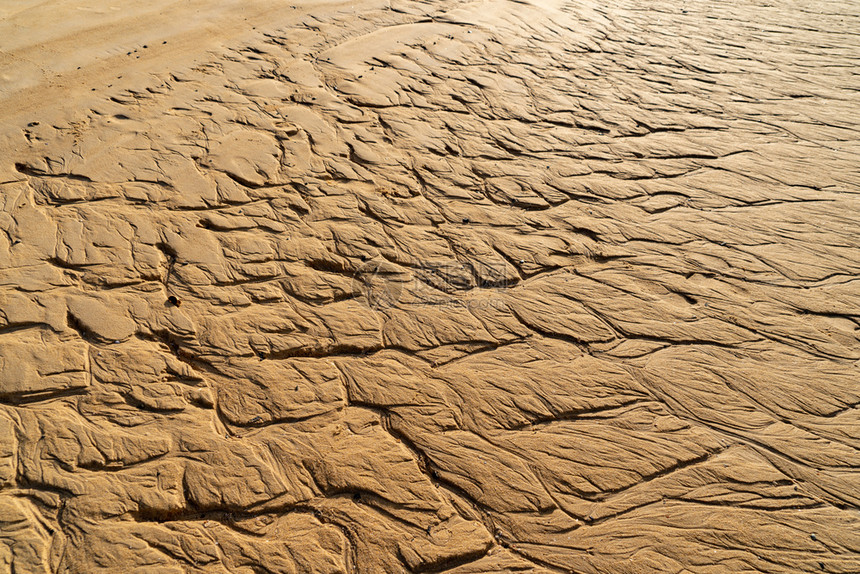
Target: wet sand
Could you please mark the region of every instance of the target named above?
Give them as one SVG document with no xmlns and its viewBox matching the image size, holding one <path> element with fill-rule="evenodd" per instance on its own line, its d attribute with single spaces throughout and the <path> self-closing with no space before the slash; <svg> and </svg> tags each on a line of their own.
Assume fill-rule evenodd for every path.
<svg viewBox="0 0 860 574">
<path fill-rule="evenodd" d="M 167 2 L 117 9 L 101 2 L 27 1 L 0 10 L 0 527 L 0 572 L 443 573 L 860 572 L 860 156 L 858 111 L 860 10 L 853 2 L 621 2 L 547 1 Z"/>
</svg>

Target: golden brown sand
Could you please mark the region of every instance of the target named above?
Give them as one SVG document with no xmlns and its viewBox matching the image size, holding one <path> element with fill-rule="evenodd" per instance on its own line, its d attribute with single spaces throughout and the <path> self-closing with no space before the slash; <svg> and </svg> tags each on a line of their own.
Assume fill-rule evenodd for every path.
<svg viewBox="0 0 860 574">
<path fill-rule="evenodd" d="M 279 2 L 252 0 L 121 2 L 27 0 L 0 8 L 0 572 L 31 573 L 586 573 L 859 572 L 860 566 L 860 108 L 860 7 L 852 1 L 723 2 L 554 0 Z"/>
</svg>

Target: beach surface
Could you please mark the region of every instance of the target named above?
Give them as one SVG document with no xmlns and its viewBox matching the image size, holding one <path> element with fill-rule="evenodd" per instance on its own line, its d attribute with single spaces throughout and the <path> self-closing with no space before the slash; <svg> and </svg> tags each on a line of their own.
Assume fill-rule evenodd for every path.
<svg viewBox="0 0 860 574">
<path fill-rule="evenodd" d="M 628 0 L 330 1 L 195 0 L 128 3 L 20 0 L 0 6 L 0 573 L 368 574 L 372 573 L 860 573 L 860 4 L 843 0 L 701 2 Z"/>
</svg>

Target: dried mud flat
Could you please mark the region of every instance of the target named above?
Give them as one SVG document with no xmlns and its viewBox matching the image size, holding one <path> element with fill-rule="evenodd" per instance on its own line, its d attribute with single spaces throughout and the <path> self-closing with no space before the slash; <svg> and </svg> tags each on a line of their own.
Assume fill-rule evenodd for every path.
<svg viewBox="0 0 860 574">
<path fill-rule="evenodd" d="M 860 568 L 860 196 L 858 125 L 860 10 L 855 2 L 622 2 L 408 1 L 274 5 L 222 2 L 221 20 L 198 23 L 199 13 L 144 14 L 87 36 L 100 47 L 3 96 L 0 183 L 0 572 L 399 573 L 859 572 Z M 3 53 L 22 69 L 57 56 L 70 37 Z M 124 48 L 123 29 L 156 41 Z"/>
</svg>

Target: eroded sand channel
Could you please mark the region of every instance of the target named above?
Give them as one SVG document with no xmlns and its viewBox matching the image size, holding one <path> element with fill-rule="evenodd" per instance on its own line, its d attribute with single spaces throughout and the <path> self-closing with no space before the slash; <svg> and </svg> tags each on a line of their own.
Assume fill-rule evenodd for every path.
<svg viewBox="0 0 860 574">
<path fill-rule="evenodd" d="M 2 10 L 0 117 L 0 572 L 401 573 L 860 572 L 860 382 L 860 177 L 857 136 L 860 11 L 852 2 L 512 2 L 184 2 L 117 11 L 107 4 L 57 1 Z"/>
</svg>

